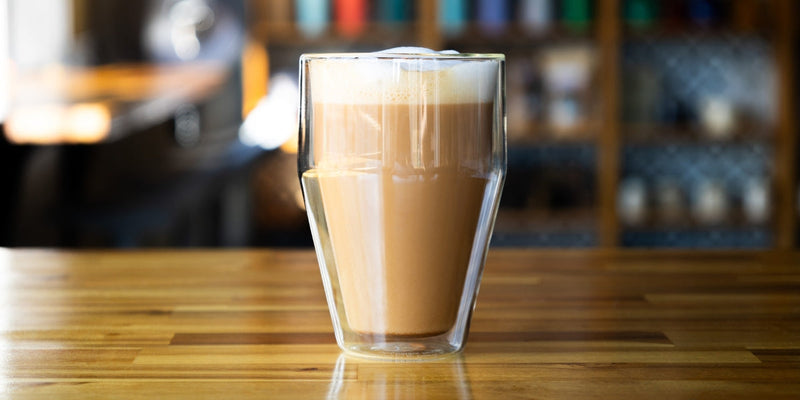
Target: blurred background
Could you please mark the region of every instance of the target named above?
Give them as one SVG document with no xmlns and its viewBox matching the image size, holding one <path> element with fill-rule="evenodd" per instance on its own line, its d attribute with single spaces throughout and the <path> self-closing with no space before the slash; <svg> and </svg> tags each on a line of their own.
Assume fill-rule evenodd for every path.
<svg viewBox="0 0 800 400">
<path fill-rule="evenodd" d="M 493 239 L 494 246 L 790 249 L 798 246 L 800 219 L 798 124 L 799 4 L 791 0 L 217 0 L 0 0 L 0 225 L 0 246 L 117 247 L 246 246 L 312 246 L 296 170 L 297 64 L 300 53 L 370 51 L 402 45 L 507 54 L 508 175 Z"/>
</svg>

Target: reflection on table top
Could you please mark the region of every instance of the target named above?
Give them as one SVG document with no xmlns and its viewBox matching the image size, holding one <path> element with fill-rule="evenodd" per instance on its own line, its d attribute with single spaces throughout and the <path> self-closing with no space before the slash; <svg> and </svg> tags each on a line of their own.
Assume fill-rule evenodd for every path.
<svg viewBox="0 0 800 400">
<path fill-rule="evenodd" d="M 187 63 L 170 65 L 144 64 L 117 64 L 94 67 L 72 67 L 58 66 L 16 76 L 12 86 L 12 107 L 7 117 L 5 129 L 8 140 L 15 143 L 49 144 L 70 143 L 93 143 L 115 139 L 133 130 L 164 121 L 181 105 L 201 101 L 221 85 L 227 77 L 226 66 L 216 63 Z"/>
<path fill-rule="evenodd" d="M 5 398 L 260 398 L 459 398 L 797 398 L 800 394 L 800 253 L 727 253 L 494 250 L 490 253 L 466 351 L 458 357 L 426 363 L 384 363 L 343 357 L 335 345 L 316 260 L 311 251 L 244 250 L 212 251 L 94 251 L 0 250 L 0 397 Z"/>
</svg>

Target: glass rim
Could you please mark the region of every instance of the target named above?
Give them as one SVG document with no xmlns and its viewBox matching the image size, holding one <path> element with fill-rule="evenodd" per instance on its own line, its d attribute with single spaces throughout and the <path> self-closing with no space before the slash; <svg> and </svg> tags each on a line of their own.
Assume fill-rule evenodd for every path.
<svg viewBox="0 0 800 400">
<path fill-rule="evenodd" d="M 430 53 L 390 53 L 368 52 L 335 52 L 333 53 L 305 53 L 300 56 L 300 61 L 321 60 L 393 60 L 397 59 L 404 60 L 426 59 L 437 60 L 468 61 L 472 60 L 479 61 L 505 61 L 505 55 L 500 53 L 464 53 L 452 54 Z"/>
</svg>

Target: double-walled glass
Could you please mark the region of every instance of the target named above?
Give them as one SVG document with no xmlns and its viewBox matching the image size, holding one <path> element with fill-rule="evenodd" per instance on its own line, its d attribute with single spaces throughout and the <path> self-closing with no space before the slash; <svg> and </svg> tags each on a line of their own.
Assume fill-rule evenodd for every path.
<svg viewBox="0 0 800 400">
<path fill-rule="evenodd" d="M 299 170 L 312 233 L 337 341 L 345 352 L 381 358 L 410 359 L 438 356 L 463 349 L 494 223 L 506 168 L 504 55 L 487 54 L 409 54 L 353 53 L 349 54 L 304 54 L 300 59 L 301 100 Z"/>
</svg>

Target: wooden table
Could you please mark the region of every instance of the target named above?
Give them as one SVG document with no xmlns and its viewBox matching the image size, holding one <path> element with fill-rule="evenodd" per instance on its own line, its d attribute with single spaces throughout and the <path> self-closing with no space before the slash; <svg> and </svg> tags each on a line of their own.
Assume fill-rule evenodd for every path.
<svg viewBox="0 0 800 400">
<path fill-rule="evenodd" d="M 423 363 L 380 363 L 342 357 L 335 344 L 316 261 L 311 251 L 214 251 L 74 252 L 0 249 L 0 398 L 82 399 L 87 398 L 226 398 L 235 399 L 358 398 L 362 399 L 407 398 L 503 399 L 524 398 L 723 398 L 800 398 L 800 254 L 493 250 L 490 254 L 468 345 L 461 356 L 448 360 Z"/>
<path fill-rule="evenodd" d="M 212 62 L 189 62 L 177 64 L 152 64 L 148 63 L 114 64 L 91 67 L 57 67 L 22 73 L 14 78 L 13 105 L 6 120 L 5 135 L 11 143 L 46 145 L 72 143 L 94 143 L 114 141 L 131 133 L 163 122 L 172 117 L 179 108 L 188 104 L 196 104 L 206 99 L 221 88 L 228 76 L 229 70 L 224 64 Z"/>
</svg>

